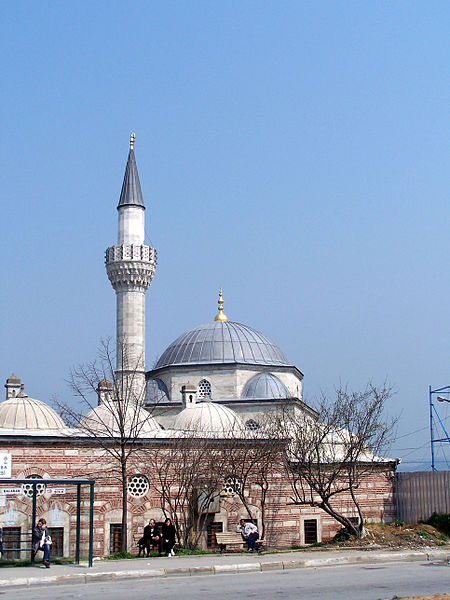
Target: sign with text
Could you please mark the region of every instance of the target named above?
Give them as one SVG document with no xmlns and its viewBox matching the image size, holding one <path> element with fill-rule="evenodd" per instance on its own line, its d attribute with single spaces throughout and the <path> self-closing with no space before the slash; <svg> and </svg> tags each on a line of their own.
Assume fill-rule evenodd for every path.
<svg viewBox="0 0 450 600">
<path fill-rule="evenodd" d="M 51 488 L 47 487 L 46 492 L 48 494 L 58 495 L 62 495 L 66 493 L 66 489 L 64 488 Z"/>
<path fill-rule="evenodd" d="M 13 495 L 22 494 L 22 488 L 20 487 L 12 487 L 8 488 L 4 488 L 0 489 L 0 495 Z"/>
<path fill-rule="evenodd" d="M 0 478 L 11 478 L 12 468 L 12 455 L 8 453 L 0 453 Z"/>
</svg>

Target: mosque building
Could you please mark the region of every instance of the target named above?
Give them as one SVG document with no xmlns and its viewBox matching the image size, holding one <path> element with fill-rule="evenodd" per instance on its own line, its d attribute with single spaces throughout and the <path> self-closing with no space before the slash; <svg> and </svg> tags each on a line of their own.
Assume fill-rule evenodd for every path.
<svg viewBox="0 0 450 600">
<path fill-rule="evenodd" d="M 281 349 L 269 338 L 249 326 L 229 320 L 224 311 L 222 289 L 219 293 L 218 312 L 213 320 L 183 333 L 166 348 L 152 370 L 145 371 L 145 296 L 155 272 L 157 261 L 156 250 L 145 244 L 145 207 L 134 152 L 134 134 L 132 134 L 123 184 L 118 205 L 118 242 L 106 250 L 106 271 L 116 295 L 116 371 L 138 404 L 141 423 L 140 440 L 143 446 L 171 443 L 183 431 L 194 431 L 226 438 L 227 432 L 239 430 L 242 437 L 263 427 L 268 413 L 286 405 L 293 406 L 315 418 L 315 411 L 302 400 L 302 372 L 288 361 Z M 65 557 L 73 554 L 75 506 L 69 490 L 56 496 L 45 485 L 45 480 L 60 477 L 80 477 L 92 473 L 92 464 L 99 463 L 101 475 L 96 478 L 94 554 L 103 555 L 116 549 L 121 519 L 121 497 L 119 487 L 106 478 L 108 467 L 104 454 L 86 430 L 95 430 L 96 435 L 110 435 L 115 426 L 110 408 L 112 385 L 107 379 L 97 383 L 98 405 L 84 416 L 78 427 L 68 427 L 60 416 L 46 403 L 28 397 L 20 379 L 13 373 L 6 381 L 6 399 L 0 403 L 0 456 L 11 456 L 11 477 L 23 479 L 30 477 L 43 479 L 38 498 L 39 510 L 53 529 L 56 552 Z M 269 544 L 286 547 L 328 539 L 340 526 L 318 508 L 291 506 L 287 482 L 282 482 L 281 475 L 274 473 L 278 486 L 269 492 L 268 516 L 271 526 L 267 534 Z M 162 520 L 161 507 L 148 482 L 145 459 L 134 465 L 129 477 L 130 512 L 128 537 L 130 542 L 151 518 Z M 388 461 L 379 474 L 372 475 L 363 490 L 366 515 L 375 520 L 395 518 L 392 477 L 394 462 Z M 6 538 L 10 530 L 21 536 L 31 529 L 30 489 L 25 485 L 14 493 L 2 495 L 0 479 L 0 517 Z M 212 531 L 233 531 L 243 509 L 231 488 L 220 494 L 221 500 L 205 526 L 204 545 L 214 545 Z M 248 502 L 259 525 L 262 511 L 249 491 Z"/>
</svg>

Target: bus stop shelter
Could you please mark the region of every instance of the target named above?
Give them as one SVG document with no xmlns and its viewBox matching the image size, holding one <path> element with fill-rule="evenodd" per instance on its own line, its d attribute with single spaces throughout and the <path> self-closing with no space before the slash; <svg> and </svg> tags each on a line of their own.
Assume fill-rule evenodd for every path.
<svg viewBox="0 0 450 600">
<path fill-rule="evenodd" d="M 4 490 L 13 489 L 12 486 L 25 485 L 32 490 L 31 498 L 32 500 L 32 513 L 31 517 L 32 529 L 35 525 L 37 516 L 37 495 L 38 486 L 46 485 L 61 486 L 76 486 L 76 533 L 75 562 L 80 563 L 81 516 L 82 486 L 89 486 L 89 524 L 88 561 L 89 567 L 92 567 L 93 559 L 93 518 L 94 496 L 94 487 L 95 481 L 90 479 L 35 479 L 31 478 L 23 479 L 2 478 L 0 481 L 0 489 Z M 30 553 L 31 563 L 34 564 L 34 555 L 31 548 Z"/>
</svg>

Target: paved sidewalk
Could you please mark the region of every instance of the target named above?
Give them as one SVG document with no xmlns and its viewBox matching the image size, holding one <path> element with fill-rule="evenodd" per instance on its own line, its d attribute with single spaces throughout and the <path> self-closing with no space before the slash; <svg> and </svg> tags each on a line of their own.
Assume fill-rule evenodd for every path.
<svg viewBox="0 0 450 600">
<path fill-rule="evenodd" d="M 94 565 L 91 569 L 85 564 L 54 565 L 49 569 L 41 569 L 39 565 L 24 567 L 0 567 L 0 589 L 23 587 L 74 584 L 84 584 L 92 582 L 160 577 L 200 576 L 257 571 L 265 571 L 356 564 L 407 561 L 429 561 L 450 564 L 450 549 L 437 550 L 433 549 L 423 549 L 415 551 L 371 551 L 349 550 L 280 552 L 272 554 L 254 555 L 245 553 L 201 555 L 197 556 L 161 557 L 114 561 L 108 560 L 94 561 Z"/>
</svg>

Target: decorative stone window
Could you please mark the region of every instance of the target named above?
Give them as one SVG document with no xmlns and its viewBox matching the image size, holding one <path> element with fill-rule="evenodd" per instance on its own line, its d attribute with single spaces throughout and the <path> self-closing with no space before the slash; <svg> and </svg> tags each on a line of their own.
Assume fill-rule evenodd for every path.
<svg viewBox="0 0 450 600">
<path fill-rule="evenodd" d="M 22 494 L 29 497 L 33 497 L 33 486 L 30 482 L 30 484 L 22 484 Z M 36 486 L 36 496 L 40 496 L 45 493 L 46 486 L 42 483 L 37 483 Z M 33 474 L 25 478 L 27 479 L 42 479 L 41 475 Z"/>
<path fill-rule="evenodd" d="M 199 382 L 198 387 L 198 397 L 201 398 L 210 398 L 211 396 L 211 391 L 212 391 L 210 382 L 205 379 L 203 379 Z"/>
<path fill-rule="evenodd" d="M 239 478 L 230 476 L 225 479 L 224 484 L 221 495 L 231 496 L 236 495 L 237 491 L 241 488 L 241 482 Z"/>
<path fill-rule="evenodd" d="M 148 492 L 149 488 L 149 483 L 146 477 L 142 475 L 134 475 L 128 479 L 128 492 L 131 496 L 138 497 L 142 497 Z"/>
<path fill-rule="evenodd" d="M 249 431 L 254 431 L 260 428 L 259 424 L 254 420 L 252 419 L 249 419 L 245 424 L 246 429 L 251 430 Z"/>
</svg>

